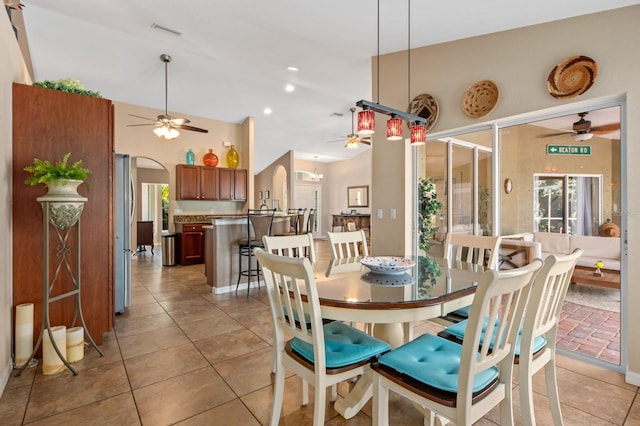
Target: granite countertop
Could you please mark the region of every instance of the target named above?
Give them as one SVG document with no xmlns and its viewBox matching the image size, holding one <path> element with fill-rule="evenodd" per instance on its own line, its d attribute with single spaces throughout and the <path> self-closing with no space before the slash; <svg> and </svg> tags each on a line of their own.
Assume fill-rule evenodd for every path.
<svg viewBox="0 0 640 426">
<path fill-rule="evenodd" d="M 211 223 L 211 220 L 217 218 L 238 218 L 245 217 L 245 214 L 197 214 L 195 215 L 174 215 L 174 223 L 179 224 L 204 223 Z"/>
</svg>

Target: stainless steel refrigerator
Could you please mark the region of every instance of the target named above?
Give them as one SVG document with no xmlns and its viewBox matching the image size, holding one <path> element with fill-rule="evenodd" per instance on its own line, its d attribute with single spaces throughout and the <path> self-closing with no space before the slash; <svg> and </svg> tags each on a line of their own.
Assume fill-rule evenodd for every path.
<svg viewBox="0 0 640 426">
<path fill-rule="evenodd" d="M 114 221 L 115 237 L 114 251 L 114 304 L 116 313 L 123 313 L 130 304 L 131 300 L 131 230 L 133 214 L 133 190 L 130 171 L 130 159 L 128 154 L 115 154 L 114 179 Z"/>
</svg>

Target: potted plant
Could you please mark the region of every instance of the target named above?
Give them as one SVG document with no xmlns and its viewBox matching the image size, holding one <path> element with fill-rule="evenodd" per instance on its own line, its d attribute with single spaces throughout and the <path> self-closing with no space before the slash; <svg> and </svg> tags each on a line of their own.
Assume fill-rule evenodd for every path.
<svg viewBox="0 0 640 426">
<path fill-rule="evenodd" d="M 39 82 L 35 82 L 33 86 L 46 88 L 56 90 L 62 91 L 68 93 L 79 94 L 98 98 L 102 98 L 100 92 L 96 91 L 87 90 L 84 86 L 80 81 L 75 79 L 67 78 L 68 79 L 51 80 L 47 80 Z"/>
<path fill-rule="evenodd" d="M 34 158 L 33 164 L 23 169 L 31 174 L 25 181 L 26 184 L 34 186 L 42 183 L 48 187 L 48 192 L 46 196 L 37 198 L 40 203 L 48 203 L 48 212 L 50 219 L 50 223 L 59 229 L 68 229 L 76 223 L 80 216 L 87 198 L 82 197 L 77 191 L 78 186 L 84 182 L 90 190 L 90 185 L 86 180 L 93 174 L 90 170 L 82 166 L 82 160 L 70 162 L 71 153 L 66 153 L 62 160 L 53 163 L 48 160 Z"/>
<path fill-rule="evenodd" d="M 32 174 L 25 180 L 26 184 L 34 186 L 40 184 L 48 185 L 49 191 L 67 191 L 64 189 L 70 182 L 73 187 L 73 192 L 77 194 L 76 188 L 85 181 L 89 190 L 91 184 L 86 180 L 93 174 L 90 170 L 82 166 L 82 159 L 71 163 L 70 158 L 71 153 L 66 153 L 62 160 L 53 163 L 48 160 L 41 160 L 34 157 L 33 164 L 24 168 L 24 170 Z M 63 193 L 68 195 L 68 191 Z"/>
</svg>

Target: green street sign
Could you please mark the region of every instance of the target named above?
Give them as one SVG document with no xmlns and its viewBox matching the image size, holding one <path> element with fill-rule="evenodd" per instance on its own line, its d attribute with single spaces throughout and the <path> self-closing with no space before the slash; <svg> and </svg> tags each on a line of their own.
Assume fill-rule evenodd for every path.
<svg viewBox="0 0 640 426">
<path fill-rule="evenodd" d="M 547 155 L 591 155 L 591 146 L 587 145 L 547 145 Z"/>
</svg>

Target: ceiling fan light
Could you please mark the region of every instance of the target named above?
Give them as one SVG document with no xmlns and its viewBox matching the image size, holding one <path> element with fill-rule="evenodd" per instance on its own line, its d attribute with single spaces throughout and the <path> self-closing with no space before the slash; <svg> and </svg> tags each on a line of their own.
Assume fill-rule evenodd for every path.
<svg viewBox="0 0 640 426">
<path fill-rule="evenodd" d="M 357 129 L 360 136 L 368 136 L 374 134 L 375 130 L 375 112 L 367 109 L 368 110 L 363 110 L 358 113 Z"/>
<path fill-rule="evenodd" d="M 358 138 L 356 137 L 349 137 L 345 146 L 345 148 L 350 149 L 357 149 L 358 147 Z"/>
<path fill-rule="evenodd" d="M 395 117 L 391 117 L 387 122 L 387 140 L 401 140 L 403 136 L 402 119 Z"/>
<path fill-rule="evenodd" d="M 162 137 L 166 135 L 166 127 L 164 126 L 160 126 L 162 127 L 156 127 L 153 131 L 158 137 Z"/>
<path fill-rule="evenodd" d="M 170 140 L 178 137 L 180 133 L 174 128 L 170 128 L 165 136 L 166 139 Z"/>
<path fill-rule="evenodd" d="M 420 125 L 414 125 L 411 129 L 411 134 L 410 141 L 413 146 L 417 146 L 422 145 L 426 143 L 426 126 L 418 124 Z"/>
<path fill-rule="evenodd" d="M 588 132 L 586 133 L 578 133 L 574 134 L 571 136 L 574 141 L 585 141 L 590 139 L 593 137 L 593 133 Z"/>
</svg>

